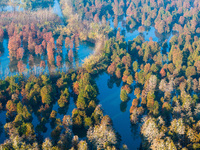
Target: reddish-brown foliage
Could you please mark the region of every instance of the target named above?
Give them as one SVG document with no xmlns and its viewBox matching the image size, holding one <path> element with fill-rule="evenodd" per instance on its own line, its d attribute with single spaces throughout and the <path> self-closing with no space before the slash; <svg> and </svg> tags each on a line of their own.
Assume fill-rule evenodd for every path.
<svg viewBox="0 0 200 150">
<path fill-rule="evenodd" d="M 73 37 L 70 42 L 70 49 L 73 49 L 74 47 L 74 42 Z"/>
<path fill-rule="evenodd" d="M 126 66 L 130 67 L 131 65 L 131 59 L 130 55 L 126 55 L 128 56 L 124 56 L 122 59 L 122 63 Z"/>
<path fill-rule="evenodd" d="M 145 31 L 145 27 L 144 26 L 140 26 L 138 29 L 139 32 L 144 32 Z"/>
<path fill-rule="evenodd" d="M 21 48 L 18 48 L 17 51 L 17 58 L 18 60 L 23 58 L 24 54 L 24 50 L 21 46 Z"/>
<path fill-rule="evenodd" d="M 38 55 L 38 54 L 42 55 L 43 51 L 42 45 L 36 45 L 35 48 L 35 54 Z"/>
<path fill-rule="evenodd" d="M 116 40 L 121 40 L 120 30 L 118 30 L 116 36 Z"/>
<path fill-rule="evenodd" d="M 13 36 L 15 28 L 15 26 L 13 22 L 7 27 L 7 30 L 9 37 Z"/>
<path fill-rule="evenodd" d="M 9 112 L 13 112 L 17 110 L 15 102 L 14 104 L 12 100 L 8 100 L 10 101 L 7 101 L 6 108 Z"/>
<path fill-rule="evenodd" d="M 17 68 L 18 66 L 18 70 L 20 73 L 24 71 L 25 69 L 25 65 L 24 65 L 22 60 L 20 60 L 19 62 L 18 60 Z"/>
<path fill-rule="evenodd" d="M 160 72 L 161 76 L 164 77 L 166 76 L 166 73 L 164 69 L 162 68 Z"/>
<path fill-rule="evenodd" d="M 78 82 L 74 82 L 73 85 L 73 89 L 74 93 L 78 95 L 79 93 L 79 83 Z"/>
<path fill-rule="evenodd" d="M 144 72 L 147 73 L 149 72 L 151 67 L 150 63 L 147 63 L 144 67 Z"/>
<path fill-rule="evenodd" d="M 46 49 L 47 45 L 46 41 L 44 39 L 42 42 L 42 46 L 44 50 Z"/>
<path fill-rule="evenodd" d="M 68 58 L 71 63 L 73 60 L 73 52 L 71 48 L 68 53 Z"/>
<path fill-rule="evenodd" d="M 42 60 L 40 63 L 40 67 L 43 68 L 45 68 L 46 64 L 45 65 L 45 61 Z"/>
<path fill-rule="evenodd" d="M 183 25 L 185 20 L 184 16 L 182 16 L 179 18 L 179 22 L 182 26 Z"/>
<path fill-rule="evenodd" d="M 56 41 L 56 46 L 58 47 L 62 47 L 62 43 L 63 44 L 61 39 L 59 37 Z"/>
<path fill-rule="evenodd" d="M 51 43 L 49 42 L 47 45 L 47 50 L 48 60 L 50 61 L 54 61 L 54 51 Z"/>
<path fill-rule="evenodd" d="M 4 36 L 4 31 L 1 27 L 0 30 L 0 40 L 1 42 Z"/>
<path fill-rule="evenodd" d="M 94 18 L 94 22 L 97 23 L 99 22 L 99 15 L 97 14 L 95 14 Z"/>
<path fill-rule="evenodd" d="M 68 48 L 70 44 L 70 40 L 71 41 L 69 37 L 66 37 L 65 42 L 65 47 Z"/>
<path fill-rule="evenodd" d="M 32 67 L 33 67 L 34 63 L 34 58 L 32 54 L 30 54 L 29 57 L 29 66 Z"/>
<path fill-rule="evenodd" d="M 17 50 L 20 46 L 21 44 L 21 40 L 19 36 L 14 36 L 10 38 L 9 41 L 8 46 L 10 57 L 16 57 Z"/>
<path fill-rule="evenodd" d="M 77 34 L 75 37 L 75 48 L 78 48 L 79 46 L 79 36 Z"/>
<path fill-rule="evenodd" d="M 112 63 L 110 63 L 112 64 L 108 67 L 107 72 L 112 75 L 113 75 L 116 69 L 116 66 L 114 62 Z"/>
<path fill-rule="evenodd" d="M 121 73 L 120 69 L 117 69 L 115 73 L 115 74 L 118 79 L 121 78 Z"/>
<path fill-rule="evenodd" d="M 57 56 L 56 57 L 57 66 L 61 66 L 62 57 L 59 55 Z"/>
<path fill-rule="evenodd" d="M 129 85 L 127 84 L 123 86 L 122 85 L 122 89 L 126 90 L 126 91 L 128 95 L 131 91 L 131 89 Z"/>
<path fill-rule="evenodd" d="M 52 32 L 47 32 L 43 34 L 43 39 L 47 42 L 49 42 L 52 37 Z"/>
</svg>

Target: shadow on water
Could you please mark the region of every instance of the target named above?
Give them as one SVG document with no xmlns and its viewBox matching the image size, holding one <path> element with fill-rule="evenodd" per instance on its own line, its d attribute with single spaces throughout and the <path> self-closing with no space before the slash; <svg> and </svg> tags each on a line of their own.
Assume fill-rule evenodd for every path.
<svg viewBox="0 0 200 150">
<path fill-rule="evenodd" d="M 4 126 L 6 123 L 6 111 L 2 111 L 1 113 L 0 111 L 0 119 L 1 117 L 0 122 L 0 144 L 4 142 L 6 139 L 6 135 L 4 130 Z"/>
<path fill-rule="evenodd" d="M 46 124 L 39 123 L 41 122 L 39 121 L 37 116 L 33 113 L 32 112 L 32 116 L 33 118 L 32 123 L 34 127 L 38 138 L 43 139 L 49 137 L 49 138 L 51 137 L 51 133 L 56 126 L 55 123 L 49 120 L 48 121 Z M 74 101 L 72 97 L 70 97 L 70 101 L 68 105 L 66 107 L 60 108 L 57 102 L 54 104 L 52 110 L 54 110 L 58 113 L 57 114 L 56 118 L 61 120 L 61 122 L 65 114 L 66 115 L 70 115 L 70 116 L 72 115 L 72 111 L 75 107 Z M 83 134 L 84 136 L 86 135 L 84 134 Z"/>
</svg>

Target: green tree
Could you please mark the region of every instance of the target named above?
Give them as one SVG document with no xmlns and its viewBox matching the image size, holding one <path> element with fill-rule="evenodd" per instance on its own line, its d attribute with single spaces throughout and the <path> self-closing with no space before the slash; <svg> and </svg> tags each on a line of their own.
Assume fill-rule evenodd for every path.
<svg viewBox="0 0 200 150">
<path fill-rule="evenodd" d="M 121 88 L 120 99 L 124 102 L 128 100 L 128 96 L 126 90 L 122 89 Z"/>
<path fill-rule="evenodd" d="M 196 70 L 194 66 L 189 66 L 186 70 L 185 74 L 187 77 L 188 78 L 194 75 L 196 75 Z"/>
<path fill-rule="evenodd" d="M 92 119 L 90 117 L 86 117 L 84 120 L 84 126 L 85 128 L 89 128 L 92 124 Z"/>
<path fill-rule="evenodd" d="M 127 82 L 130 86 L 133 82 L 133 76 L 131 75 L 129 75 L 127 79 Z"/>
<path fill-rule="evenodd" d="M 40 92 L 40 94 L 42 98 L 42 103 L 49 104 L 52 102 L 51 94 L 52 88 L 49 84 L 48 86 L 43 86 Z"/>
</svg>

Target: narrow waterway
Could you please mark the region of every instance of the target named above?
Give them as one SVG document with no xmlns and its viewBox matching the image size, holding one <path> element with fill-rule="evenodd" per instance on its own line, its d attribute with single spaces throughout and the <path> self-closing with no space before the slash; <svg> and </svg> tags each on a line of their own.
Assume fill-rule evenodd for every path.
<svg viewBox="0 0 200 150">
<path fill-rule="evenodd" d="M 129 94 L 129 99 L 130 99 L 127 103 L 123 103 L 120 98 L 120 92 L 123 82 L 119 83 L 118 87 L 116 83 L 111 81 L 111 77 L 107 73 L 103 73 L 103 74 L 99 76 L 96 80 L 96 81 L 99 91 L 98 99 L 99 99 L 105 114 L 105 115 L 109 115 L 113 122 L 113 125 L 115 129 L 121 136 L 121 144 L 126 144 L 130 150 L 133 150 L 139 148 L 141 143 L 140 133 L 140 129 L 139 126 L 135 125 L 131 125 L 129 115 L 130 117 L 130 115 L 129 111 L 132 103 L 132 101 L 135 97 L 134 93 Z M 131 85 L 134 87 L 135 82 Z"/>
</svg>

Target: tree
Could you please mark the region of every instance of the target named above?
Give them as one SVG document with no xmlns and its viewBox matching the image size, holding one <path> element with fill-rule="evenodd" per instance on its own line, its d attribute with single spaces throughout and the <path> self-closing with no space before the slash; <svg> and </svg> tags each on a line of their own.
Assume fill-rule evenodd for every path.
<svg viewBox="0 0 200 150">
<path fill-rule="evenodd" d="M 162 68 L 160 72 L 161 76 L 161 77 L 165 77 L 166 75 L 166 73 L 164 69 Z"/>
<path fill-rule="evenodd" d="M 33 36 L 30 32 L 29 34 L 28 41 L 28 51 L 29 49 L 30 53 L 32 53 L 36 50 L 35 49 L 36 44 L 33 38 Z"/>
<path fill-rule="evenodd" d="M 24 50 L 21 46 L 21 48 L 18 48 L 17 51 L 17 58 L 18 60 L 23 58 L 24 54 Z"/>
<path fill-rule="evenodd" d="M 127 82 L 130 86 L 133 82 L 133 76 L 131 75 L 129 75 L 127 79 Z"/>
<path fill-rule="evenodd" d="M 93 126 L 95 127 L 90 127 L 88 131 L 87 132 L 87 137 L 90 142 L 93 143 L 93 147 L 96 149 L 107 149 L 105 148 L 109 145 L 113 145 L 117 144 L 117 138 L 116 134 L 111 126 L 102 124 L 98 125 Z"/>
<path fill-rule="evenodd" d="M 148 63 L 144 66 L 144 71 L 146 75 L 150 70 L 151 66 L 149 63 Z"/>
<path fill-rule="evenodd" d="M 54 142 L 57 142 L 59 139 L 62 129 L 63 128 L 59 125 L 51 132 L 51 136 Z"/>
<path fill-rule="evenodd" d="M 4 31 L 1 27 L 0 29 L 0 43 L 3 39 L 4 35 Z"/>
<path fill-rule="evenodd" d="M 68 49 L 71 41 L 72 40 L 68 37 L 66 37 L 65 41 L 65 45 L 66 49 Z"/>
<path fill-rule="evenodd" d="M 50 115 L 50 118 L 53 120 L 55 120 L 57 115 L 57 112 L 54 110 L 53 110 Z"/>
<path fill-rule="evenodd" d="M 158 137 L 153 140 L 150 148 L 153 149 L 157 150 L 161 149 L 165 150 L 163 149 L 169 149 L 170 148 L 174 150 L 178 150 L 177 149 L 173 140 L 169 137 L 165 137 L 164 139 L 161 139 Z"/>
<path fill-rule="evenodd" d="M 97 12 L 94 17 L 94 21 L 95 23 L 99 23 L 99 14 Z"/>
<path fill-rule="evenodd" d="M 47 50 L 48 60 L 51 62 L 55 61 L 54 60 L 54 48 L 52 44 L 53 43 L 48 42 L 50 43 L 47 43 Z"/>
<path fill-rule="evenodd" d="M 87 106 L 86 101 L 86 100 L 83 95 L 83 92 L 80 92 L 77 99 L 77 104 L 76 102 L 77 108 L 84 110 Z"/>
<path fill-rule="evenodd" d="M 131 58 L 129 54 L 125 55 L 127 56 L 123 56 L 122 61 L 122 63 L 126 66 L 130 67 L 131 65 Z"/>
<path fill-rule="evenodd" d="M 78 150 L 88 150 L 88 146 L 86 141 L 82 141 L 82 139 L 78 144 Z"/>
<path fill-rule="evenodd" d="M 72 49 L 70 49 L 68 53 L 68 58 L 71 63 L 73 60 L 73 56 L 74 58 Z"/>
<path fill-rule="evenodd" d="M 132 124 L 136 124 L 138 121 L 138 117 L 137 108 L 135 108 L 135 110 L 134 108 L 132 112 L 131 110 L 130 120 Z"/>
<path fill-rule="evenodd" d="M 17 67 L 19 72 L 22 73 L 25 69 L 25 65 L 24 65 L 22 60 L 21 60 L 19 61 L 18 62 Z"/>
<path fill-rule="evenodd" d="M 46 41 L 44 40 L 43 40 L 41 45 L 44 50 L 46 49 L 47 45 Z"/>
<path fill-rule="evenodd" d="M 196 75 L 196 70 L 194 66 L 189 66 L 186 70 L 185 74 L 188 78 L 194 75 Z"/>
<path fill-rule="evenodd" d="M 92 126 L 92 119 L 90 117 L 86 117 L 85 119 L 84 117 L 84 127 L 86 128 L 90 128 L 88 127 Z"/>
<path fill-rule="evenodd" d="M 77 113 L 77 116 L 73 116 L 72 114 L 73 124 L 73 126 L 77 128 L 81 128 L 82 126 L 83 120 L 82 122 L 82 118 L 79 113 L 78 115 Z"/>
<path fill-rule="evenodd" d="M 52 102 L 51 94 L 52 88 L 49 84 L 48 86 L 43 86 L 40 92 L 40 94 L 42 98 L 42 103 L 49 104 Z"/>
<path fill-rule="evenodd" d="M 171 110 L 171 106 L 168 102 L 164 102 L 162 106 L 162 113 L 166 116 L 168 116 L 170 114 Z"/>
<path fill-rule="evenodd" d="M 148 82 L 148 90 L 150 91 L 154 91 L 157 85 L 157 77 L 155 75 L 151 75 Z"/>
<path fill-rule="evenodd" d="M 9 52 L 10 57 L 12 58 L 17 56 L 17 50 L 20 46 L 21 44 L 21 40 L 19 36 L 12 36 L 9 40 L 8 46 Z"/>
<path fill-rule="evenodd" d="M 153 93 L 149 92 L 147 96 L 147 108 L 149 109 L 150 113 L 153 112 L 154 108 L 155 100 L 154 102 L 155 96 Z"/>
<path fill-rule="evenodd" d="M 129 70 L 127 69 L 126 69 L 123 74 L 122 80 L 123 82 L 127 82 L 127 79 L 130 74 Z"/>
<path fill-rule="evenodd" d="M 80 94 L 79 93 L 79 82 L 77 81 L 73 83 L 73 90 L 76 95 Z"/>
<path fill-rule="evenodd" d="M 63 119 L 62 123 L 65 128 L 70 128 L 72 125 L 72 120 L 70 116 L 71 115 L 65 115 L 63 118 Z"/>
<path fill-rule="evenodd" d="M 59 55 L 57 55 L 56 58 L 57 63 L 56 63 L 59 68 L 61 65 L 62 57 Z"/>
<path fill-rule="evenodd" d="M 108 67 L 107 72 L 112 75 L 113 75 L 116 69 L 116 66 L 114 61 L 113 63 L 110 63 L 112 64 Z"/>
<path fill-rule="evenodd" d="M 28 121 L 32 118 L 32 116 L 28 110 L 27 106 L 23 106 L 23 113 L 22 114 L 25 120 Z"/>
<path fill-rule="evenodd" d="M 45 61 L 42 60 L 40 63 L 40 67 L 43 68 L 45 68 L 46 64 L 45 65 Z"/>
<path fill-rule="evenodd" d="M 62 39 L 60 38 L 59 37 L 56 41 L 56 46 L 58 47 L 62 47 L 63 43 L 62 44 Z"/>
<path fill-rule="evenodd" d="M 59 100 L 58 101 L 58 105 L 61 107 L 67 106 L 66 105 L 68 102 L 69 97 L 69 93 L 67 88 L 66 87 L 64 91 L 65 92 L 61 91 L 61 95 Z"/>
<path fill-rule="evenodd" d="M 137 61 L 134 61 L 133 66 L 134 73 L 135 71 L 136 73 L 139 68 L 138 66 L 139 66 Z"/>
<path fill-rule="evenodd" d="M 38 55 L 38 54 L 42 55 L 43 51 L 42 45 L 36 45 L 35 48 L 35 54 Z"/>
<path fill-rule="evenodd" d="M 185 20 L 184 16 L 180 16 L 179 21 L 180 24 L 183 25 Z"/>
<path fill-rule="evenodd" d="M 126 91 L 128 95 L 131 91 L 131 88 L 129 84 L 128 86 L 127 84 L 123 86 L 122 85 L 122 89 L 126 90 Z"/>
<path fill-rule="evenodd" d="M 44 142 L 42 144 L 42 149 L 45 150 L 49 150 L 53 148 L 53 146 L 51 140 L 48 138 L 46 138 Z"/>
<path fill-rule="evenodd" d="M 126 90 L 122 89 L 121 88 L 120 99 L 124 102 L 128 100 L 128 96 Z"/>
<path fill-rule="evenodd" d="M 11 101 L 13 100 L 9 100 L 8 102 L 7 100 L 6 108 L 9 112 L 13 112 L 17 111 L 17 109 L 16 104 Z"/>
<path fill-rule="evenodd" d="M 119 68 L 117 68 L 115 72 L 116 77 L 119 79 L 121 78 L 121 69 Z"/>
<path fill-rule="evenodd" d="M 120 40 L 119 41 L 121 40 L 120 30 L 118 30 L 116 36 L 116 40 Z"/>
<path fill-rule="evenodd" d="M 159 129 L 158 130 L 158 125 L 156 123 L 156 119 L 151 117 L 146 117 L 142 120 L 144 120 L 144 122 L 141 128 L 141 133 L 150 144 L 154 139 L 155 139 L 160 136 Z"/>
<path fill-rule="evenodd" d="M 162 20 L 161 21 L 155 22 L 155 28 L 159 31 L 157 32 L 161 34 L 165 32 L 166 23 Z"/>
</svg>

